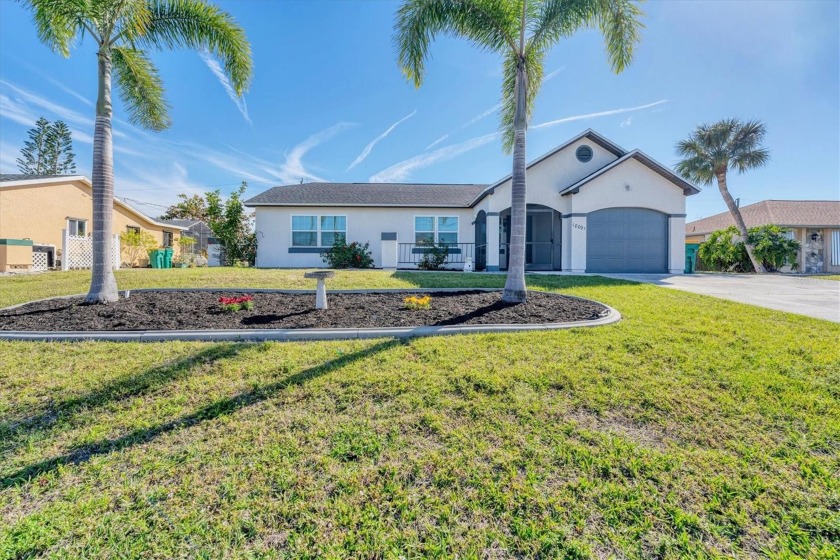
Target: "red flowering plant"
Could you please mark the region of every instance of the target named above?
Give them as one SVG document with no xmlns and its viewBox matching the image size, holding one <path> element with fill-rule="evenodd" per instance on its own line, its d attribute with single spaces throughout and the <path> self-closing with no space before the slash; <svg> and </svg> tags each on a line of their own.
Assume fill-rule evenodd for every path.
<svg viewBox="0 0 840 560">
<path fill-rule="evenodd" d="M 220 297 L 218 301 L 222 310 L 228 312 L 236 312 L 242 310 L 247 310 L 249 311 L 254 309 L 253 296 L 251 295 L 242 295 L 244 296 L 232 297 Z"/>
</svg>

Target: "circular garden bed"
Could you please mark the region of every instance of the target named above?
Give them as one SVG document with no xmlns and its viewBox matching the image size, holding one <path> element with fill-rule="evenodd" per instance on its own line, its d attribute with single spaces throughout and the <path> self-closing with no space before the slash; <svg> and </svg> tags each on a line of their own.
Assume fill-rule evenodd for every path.
<svg viewBox="0 0 840 560">
<path fill-rule="evenodd" d="M 82 297 L 58 298 L 29 303 L 0 311 L 0 331 L 33 332 L 106 331 L 274 329 L 362 329 L 420 327 L 446 327 L 490 325 L 540 325 L 600 321 L 614 313 L 609 307 L 594 301 L 547 292 L 529 292 L 527 304 L 508 304 L 501 301 L 499 290 L 406 291 L 402 290 L 357 292 L 332 290 L 328 295 L 329 309 L 315 310 L 313 292 L 251 291 L 253 309 L 223 310 L 223 303 L 246 293 L 238 290 L 144 290 L 131 292 L 129 297 L 107 305 L 82 305 Z M 405 299 L 410 296 L 430 296 L 428 308 L 408 309 Z"/>
</svg>

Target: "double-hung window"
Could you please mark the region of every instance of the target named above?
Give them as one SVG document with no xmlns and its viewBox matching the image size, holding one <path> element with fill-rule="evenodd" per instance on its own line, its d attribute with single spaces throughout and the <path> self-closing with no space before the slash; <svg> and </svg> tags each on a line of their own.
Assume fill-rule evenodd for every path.
<svg viewBox="0 0 840 560">
<path fill-rule="evenodd" d="M 320 216 L 320 234 L 322 247 L 331 247 L 337 241 L 345 242 L 346 238 L 346 216 Z"/>
<path fill-rule="evenodd" d="M 346 240 L 346 216 L 292 215 L 292 247 L 331 247 L 336 240 Z"/>
<path fill-rule="evenodd" d="M 415 216 L 415 244 L 421 245 L 438 244 L 458 244 L 458 216 Z"/>
<path fill-rule="evenodd" d="M 68 229 L 69 235 L 74 236 L 79 236 L 83 237 L 87 235 L 87 221 L 79 219 L 68 218 Z"/>
</svg>

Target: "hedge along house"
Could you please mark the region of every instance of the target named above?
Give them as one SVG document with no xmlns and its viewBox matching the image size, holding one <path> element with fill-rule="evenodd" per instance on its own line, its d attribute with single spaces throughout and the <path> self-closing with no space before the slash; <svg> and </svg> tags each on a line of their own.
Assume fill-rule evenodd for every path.
<svg viewBox="0 0 840 560">
<path fill-rule="evenodd" d="M 35 246 L 54 247 L 57 252 L 62 250 L 64 231 L 74 237 L 90 237 L 92 230 L 92 185 L 87 177 L 74 175 L 38 176 L 8 175 L 0 175 L 0 239 L 31 240 Z M 149 232 L 160 246 L 172 246 L 186 227 L 160 223 L 115 198 L 113 218 L 113 232 L 116 236 L 128 230 L 137 230 Z M 119 263 L 127 258 L 124 247 Z M 146 261 L 137 264 L 146 265 Z"/>
<path fill-rule="evenodd" d="M 807 273 L 840 272 L 840 201 L 792 200 L 767 200 L 741 207 L 740 211 L 748 228 L 766 225 L 775 225 L 785 229 L 788 237 L 799 242 L 801 247 L 796 262 L 796 271 Z M 701 243 L 707 240 L 713 232 L 735 226 L 731 214 L 727 211 L 686 224 L 686 243 Z M 794 272 L 793 267 L 786 269 L 782 272 Z"/>
<path fill-rule="evenodd" d="M 528 164 L 526 256 L 526 269 L 566 271 L 571 273 L 600 272 L 683 273 L 685 257 L 685 199 L 699 190 L 639 150 L 627 151 L 590 129 Z M 246 201 L 246 206 L 255 208 L 258 242 L 257 267 L 324 267 L 321 255 L 338 235 L 350 242 L 369 242 L 376 266 L 386 268 L 415 268 L 430 241 L 448 245 L 447 267 L 458 268 L 470 257 L 478 270 L 506 270 L 510 231 L 511 176 L 489 185 L 441 184 L 313 183 L 274 187 Z"/>
</svg>

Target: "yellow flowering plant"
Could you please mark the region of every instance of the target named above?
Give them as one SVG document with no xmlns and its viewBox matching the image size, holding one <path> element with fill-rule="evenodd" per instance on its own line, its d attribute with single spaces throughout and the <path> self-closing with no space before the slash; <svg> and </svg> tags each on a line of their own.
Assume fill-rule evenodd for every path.
<svg viewBox="0 0 840 560">
<path fill-rule="evenodd" d="M 429 309 L 431 304 L 431 296 L 427 295 L 421 297 L 417 296 L 409 296 L 404 298 L 404 304 L 406 309 L 415 310 Z"/>
</svg>

